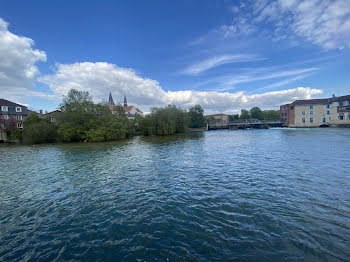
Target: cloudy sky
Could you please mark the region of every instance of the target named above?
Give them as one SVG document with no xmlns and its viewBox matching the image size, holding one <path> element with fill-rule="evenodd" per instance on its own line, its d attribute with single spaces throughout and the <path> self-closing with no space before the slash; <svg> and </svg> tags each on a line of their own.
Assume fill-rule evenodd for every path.
<svg viewBox="0 0 350 262">
<path fill-rule="evenodd" d="M 208 113 L 219 112 L 234 113 L 243 108 L 258 106 L 264 109 L 277 109 L 280 105 L 294 100 L 350 94 L 350 0 L 262 0 L 242 1 L 216 0 L 190 1 L 186 0 L 170 1 L 165 0 L 105 1 L 36 0 L 32 1 L 2 0 L 0 11 L 0 97 L 27 105 L 33 109 L 53 110 L 58 107 L 64 95 L 72 88 L 89 91 L 96 103 L 107 99 L 110 90 L 116 102 L 122 102 L 124 92 L 130 104 L 134 104 L 147 112 L 150 107 L 174 104 L 186 108 L 200 103 Z"/>
</svg>

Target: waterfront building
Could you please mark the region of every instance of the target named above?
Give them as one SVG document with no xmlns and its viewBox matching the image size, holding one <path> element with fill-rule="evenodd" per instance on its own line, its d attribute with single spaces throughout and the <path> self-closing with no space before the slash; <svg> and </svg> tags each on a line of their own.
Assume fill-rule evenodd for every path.
<svg viewBox="0 0 350 262">
<path fill-rule="evenodd" d="M 216 114 L 208 115 L 204 116 L 209 120 L 215 120 L 224 122 L 228 122 L 229 116 L 225 114 L 221 113 L 220 114 Z"/>
<path fill-rule="evenodd" d="M 334 96 L 330 98 L 320 99 L 297 100 L 292 103 L 283 105 L 280 106 L 280 117 L 285 126 L 292 127 L 318 127 L 322 126 L 339 127 L 350 127 L 350 95 L 338 97 Z"/>
<path fill-rule="evenodd" d="M 0 112 L 1 128 L 4 129 L 9 126 L 13 126 L 16 128 L 23 128 L 23 122 L 28 115 L 28 111 L 27 107 L 10 101 L 4 99 L 0 99 Z"/>
<path fill-rule="evenodd" d="M 228 128 L 229 118 L 229 116 L 225 114 L 221 113 L 220 114 L 216 114 L 208 115 L 205 116 L 208 122 L 208 126 L 212 129 L 215 129 Z"/>
</svg>

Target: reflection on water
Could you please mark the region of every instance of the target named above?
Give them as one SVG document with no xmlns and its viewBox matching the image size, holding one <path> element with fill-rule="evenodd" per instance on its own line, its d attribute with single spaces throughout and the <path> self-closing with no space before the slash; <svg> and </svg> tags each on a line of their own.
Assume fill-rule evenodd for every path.
<svg viewBox="0 0 350 262">
<path fill-rule="evenodd" d="M 165 137 L 137 137 L 123 142 L 26 146 L 0 145 L 0 260 L 13 261 L 89 260 L 114 261 L 118 260 L 143 261 L 190 260 L 216 261 L 229 260 L 257 261 L 266 260 L 317 260 L 346 261 L 350 256 L 349 244 L 350 240 L 350 153 L 347 149 L 350 136 L 350 129 L 269 129 L 271 130 L 215 131 Z"/>
</svg>

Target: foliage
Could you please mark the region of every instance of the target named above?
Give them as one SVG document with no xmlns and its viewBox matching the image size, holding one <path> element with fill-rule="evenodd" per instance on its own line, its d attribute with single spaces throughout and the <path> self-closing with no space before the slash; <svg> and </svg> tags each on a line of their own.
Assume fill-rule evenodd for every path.
<svg viewBox="0 0 350 262">
<path fill-rule="evenodd" d="M 256 119 L 261 120 L 263 119 L 263 114 L 262 110 L 258 107 L 253 107 L 250 111 L 250 116 L 252 119 Z"/>
<path fill-rule="evenodd" d="M 23 140 L 24 143 L 31 144 L 48 143 L 57 141 L 57 127 L 46 119 L 39 118 L 37 115 L 31 115 L 24 121 Z"/>
<path fill-rule="evenodd" d="M 278 110 L 266 110 L 262 111 L 259 107 L 254 107 L 249 111 L 248 111 L 244 109 L 241 110 L 241 114 L 239 117 L 239 119 L 249 119 L 268 120 L 279 120 L 280 118 L 280 111 Z"/>
<path fill-rule="evenodd" d="M 124 139 L 127 137 L 132 136 L 134 127 L 133 126 L 133 122 L 128 120 L 123 113 L 121 118 L 118 114 L 112 114 L 111 110 L 105 105 L 93 103 L 88 93 L 89 92 L 79 91 L 73 89 L 69 91 L 68 95 L 64 100 L 61 106 L 61 122 L 59 125 L 58 133 L 62 138 L 63 141 L 69 142 L 90 141 L 95 142 L 117 140 Z"/>
<path fill-rule="evenodd" d="M 278 110 L 264 110 L 263 113 L 263 119 L 270 120 L 280 120 L 280 111 Z"/>
<path fill-rule="evenodd" d="M 235 115 L 229 115 L 228 117 L 229 121 L 235 121 L 239 119 L 239 115 L 237 114 L 233 114 Z"/>
<path fill-rule="evenodd" d="M 187 131 L 188 125 L 188 117 L 186 112 L 176 107 L 176 106 L 169 105 L 164 108 L 152 108 L 151 113 L 144 118 L 140 120 L 139 124 L 139 128 L 143 133 L 143 134 L 147 136 L 152 135 L 157 135 L 161 136 L 174 134 L 177 133 L 183 133 Z"/>
<path fill-rule="evenodd" d="M 242 109 L 241 112 L 240 117 L 238 118 L 243 119 L 249 119 L 250 118 L 250 114 L 248 110 Z"/>
<path fill-rule="evenodd" d="M 189 127 L 194 128 L 198 128 L 202 127 L 206 125 L 206 119 L 203 114 L 204 114 L 204 111 L 200 105 L 195 105 L 195 106 L 190 108 L 188 113 L 189 117 Z"/>
</svg>

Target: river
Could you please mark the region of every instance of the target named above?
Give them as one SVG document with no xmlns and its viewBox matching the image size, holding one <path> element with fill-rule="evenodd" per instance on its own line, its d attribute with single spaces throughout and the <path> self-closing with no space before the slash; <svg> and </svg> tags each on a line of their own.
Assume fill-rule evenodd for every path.
<svg viewBox="0 0 350 262">
<path fill-rule="evenodd" d="M 127 141 L 108 143 L 59 144 L 27 146 L 21 145 L 0 145 L 0 261 L 233 261 L 350 261 L 350 129 L 270 129 L 262 130 L 213 131 L 165 137 L 136 137 Z"/>
</svg>

